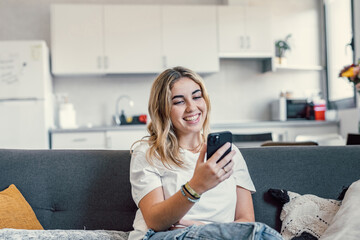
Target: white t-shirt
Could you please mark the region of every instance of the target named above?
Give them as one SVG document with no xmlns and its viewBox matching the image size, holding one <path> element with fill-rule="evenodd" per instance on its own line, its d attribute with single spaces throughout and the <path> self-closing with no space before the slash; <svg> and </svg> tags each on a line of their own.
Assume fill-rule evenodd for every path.
<svg viewBox="0 0 360 240">
<path fill-rule="evenodd" d="M 193 175 L 196 163 L 200 153 L 193 153 L 189 151 L 181 149 L 180 153 L 185 164 L 185 167 L 171 170 L 163 166 L 160 160 L 155 166 L 150 165 L 146 159 L 146 152 L 149 147 L 146 142 L 143 142 L 135 148 L 131 158 L 130 171 L 130 179 L 132 187 L 132 196 L 137 206 L 142 198 L 157 187 L 162 187 L 164 192 L 165 200 L 180 190 L 181 186 L 191 179 Z M 214 188 L 202 194 L 200 201 L 195 204 L 182 219 L 200 221 L 205 223 L 220 222 L 230 222 L 234 221 L 237 196 L 236 195 L 236 186 L 240 186 L 252 192 L 256 191 L 250 176 L 244 159 L 236 146 L 232 145 L 236 152 L 233 158 L 234 164 L 232 176 L 218 185 Z M 129 240 L 142 239 L 148 230 L 147 226 L 140 210 L 138 208 L 135 218 L 133 226 L 135 230 L 130 233 Z"/>
</svg>

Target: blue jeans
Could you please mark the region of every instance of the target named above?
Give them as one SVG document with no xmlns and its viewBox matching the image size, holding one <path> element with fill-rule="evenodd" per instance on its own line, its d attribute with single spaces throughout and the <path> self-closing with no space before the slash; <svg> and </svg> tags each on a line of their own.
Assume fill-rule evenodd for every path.
<svg viewBox="0 0 360 240">
<path fill-rule="evenodd" d="M 275 230 L 271 228 L 265 224 L 257 222 L 245 223 L 241 223 L 234 222 L 230 223 L 215 223 L 204 225 L 196 226 L 194 225 L 186 228 L 168 231 L 160 232 L 155 232 L 150 229 L 146 234 L 142 240 L 188 240 L 193 239 L 210 240 L 233 240 L 237 239 L 242 240 L 283 240 L 283 237 Z"/>
</svg>

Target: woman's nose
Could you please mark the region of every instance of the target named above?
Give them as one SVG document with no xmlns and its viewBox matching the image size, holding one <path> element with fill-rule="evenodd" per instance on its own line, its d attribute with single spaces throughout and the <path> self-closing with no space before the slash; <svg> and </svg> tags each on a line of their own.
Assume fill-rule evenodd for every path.
<svg viewBox="0 0 360 240">
<path fill-rule="evenodd" d="M 188 101 L 187 104 L 186 110 L 187 112 L 191 112 L 195 110 L 196 110 L 196 106 L 194 102 L 192 101 Z"/>
</svg>

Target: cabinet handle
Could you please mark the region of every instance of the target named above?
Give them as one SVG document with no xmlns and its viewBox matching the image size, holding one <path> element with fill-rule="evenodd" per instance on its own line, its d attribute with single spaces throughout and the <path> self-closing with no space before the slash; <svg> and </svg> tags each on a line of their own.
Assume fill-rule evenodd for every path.
<svg viewBox="0 0 360 240">
<path fill-rule="evenodd" d="M 101 69 L 102 67 L 101 60 L 101 56 L 98 56 L 97 59 L 97 63 L 98 69 Z"/>
<path fill-rule="evenodd" d="M 246 37 L 247 45 L 247 49 L 250 49 L 251 47 L 251 45 L 250 36 L 248 36 Z"/>
<path fill-rule="evenodd" d="M 104 56 L 104 69 L 108 69 L 108 65 L 109 67 L 108 62 L 109 64 L 108 56 Z"/>
<path fill-rule="evenodd" d="M 85 138 L 76 138 L 72 140 L 74 141 L 72 142 L 84 142 L 88 140 Z"/>
<path fill-rule="evenodd" d="M 107 149 L 111 149 L 112 147 L 112 143 L 111 139 L 112 141 L 111 137 L 106 137 L 106 147 Z"/>
<path fill-rule="evenodd" d="M 163 56 L 163 60 L 162 58 L 163 62 L 163 67 L 166 68 L 167 68 L 167 56 Z"/>
<path fill-rule="evenodd" d="M 244 37 L 242 36 L 240 36 L 240 48 L 244 48 Z"/>
</svg>

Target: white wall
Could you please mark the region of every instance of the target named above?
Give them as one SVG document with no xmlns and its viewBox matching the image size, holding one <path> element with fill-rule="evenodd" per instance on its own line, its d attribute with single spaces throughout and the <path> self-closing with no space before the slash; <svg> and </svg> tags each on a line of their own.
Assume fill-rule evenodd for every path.
<svg viewBox="0 0 360 240">
<path fill-rule="evenodd" d="M 256 60 L 220 60 L 220 73 L 203 75 L 212 101 L 212 122 L 259 120 L 270 120 L 269 102 L 277 97 L 282 88 L 291 91 L 298 96 L 304 95 L 306 89 L 322 89 L 324 85 L 324 75 L 322 71 L 310 71 L 282 70 L 272 73 L 261 73 L 261 62 Z M 144 75 L 89 76 L 75 77 L 54 77 L 54 92 L 59 93 L 68 93 L 70 101 L 76 106 L 78 125 L 90 123 L 97 125 L 111 124 L 112 115 L 115 110 L 115 99 L 122 94 L 128 94 L 135 102 L 135 106 L 128 114 L 146 113 L 150 86 L 156 76 L 148 74 Z M 291 32 L 293 36 L 291 40 L 292 49 L 287 56 L 288 64 L 319 65 L 323 64 L 321 43 L 322 39 L 321 33 L 320 0 L 249 0 L 245 2 L 251 5 L 266 5 L 272 13 L 272 27 L 274 40 L 284 37 Z M 51 3 L 97 3 L 136 4 L 222 4 L 227 1 L 215 0 L 116 0 L 70 0 L 0 0 L 0 40 L 35 39 L 44 39 L 51 47 L 50 32 L 50 14 L 49 7 Z"/>
</svg>

